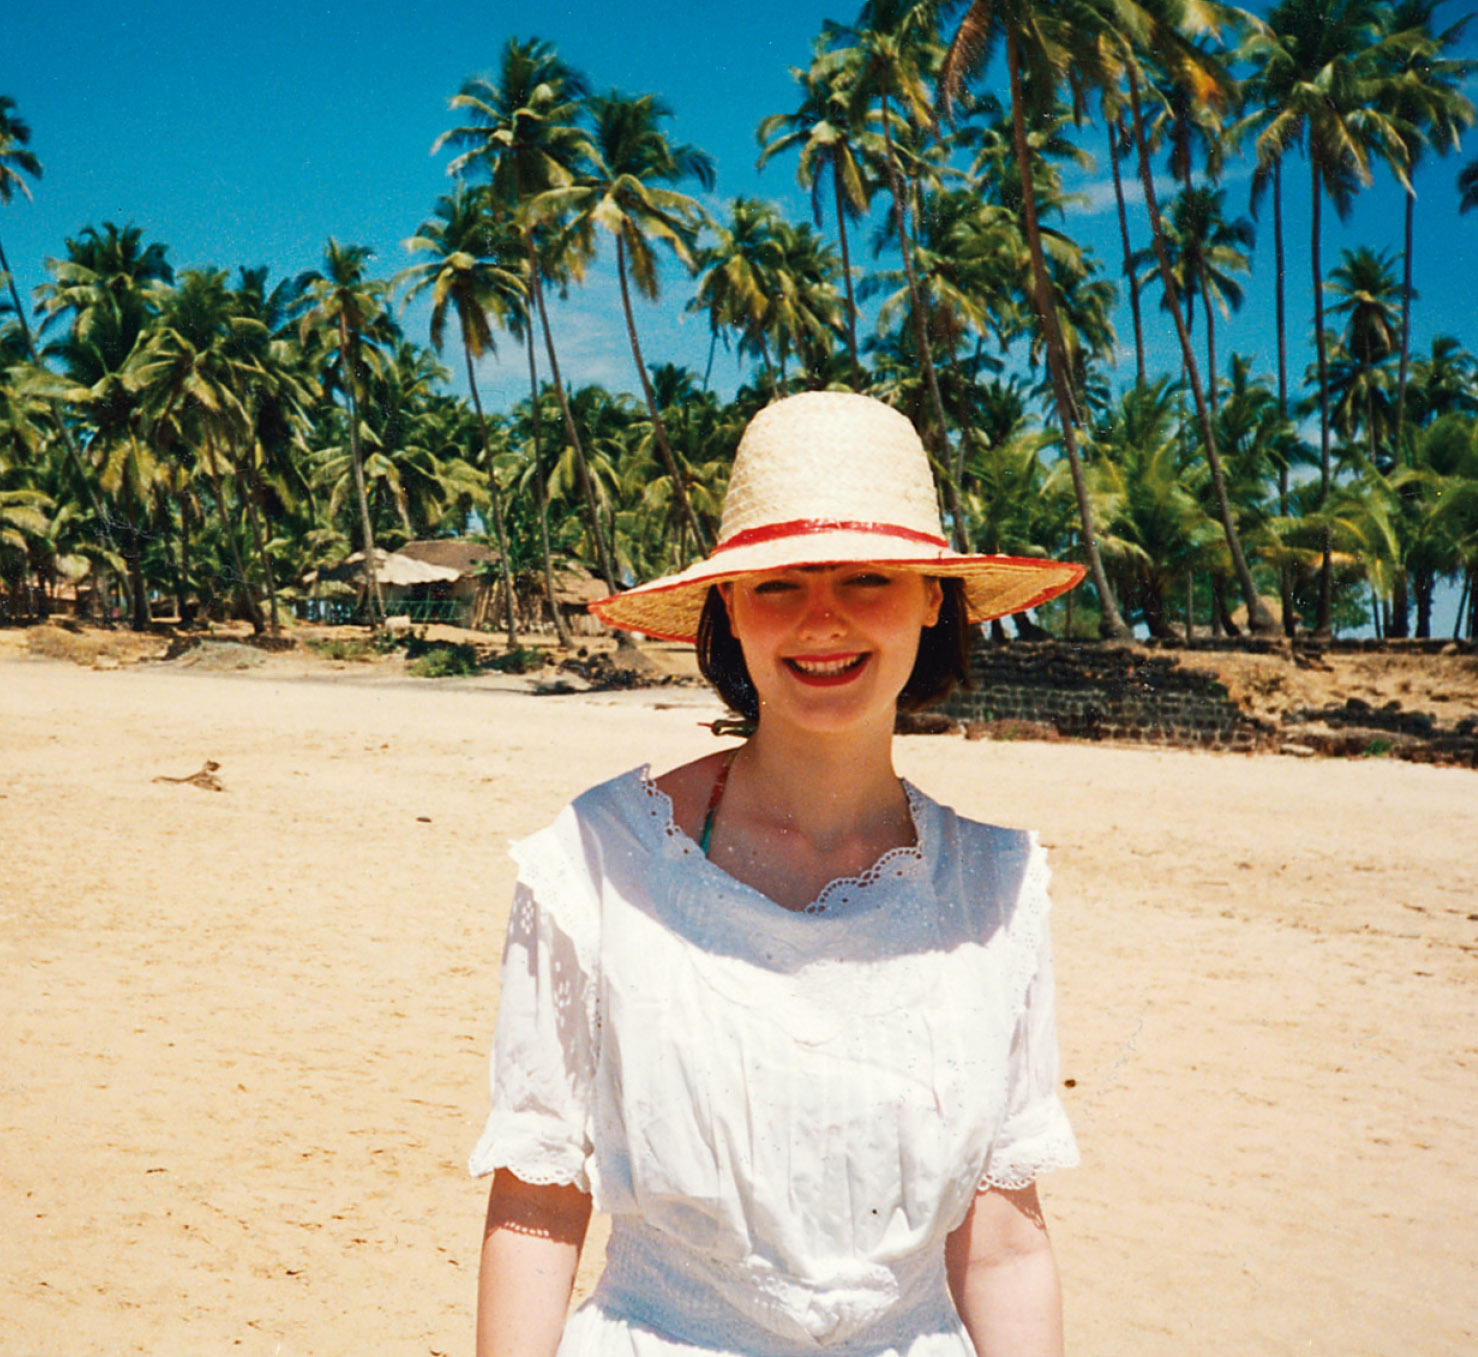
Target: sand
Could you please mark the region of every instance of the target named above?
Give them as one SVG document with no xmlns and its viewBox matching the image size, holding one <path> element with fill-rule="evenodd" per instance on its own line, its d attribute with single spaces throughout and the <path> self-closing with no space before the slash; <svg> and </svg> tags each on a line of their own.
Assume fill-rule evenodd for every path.
<svg viewBox="0 0 1478 1357">
<path fill-rule="evenodd" d="M 486 1107 L 485 1064 L 511 877 L 505 842 L 543 824 L 580 788 L 646 760 L 661 768 L 711 748 L 711 700 L 682 691 L 535 698 L 472 682 L 440 686 L 347 669 L 324 677 L 151 665 L 102 672 L 15 653 L 0 660 L 0 1034 L 0 1353 L 467 1354 L 484 1190 L 462 1168 Z M 1460 1354 L 1478 1350 L 1474 1138 L 1478 1117 L 1478 774 L 1413 765 L 913 737 L 898 741 L 901 771 L 970 815 L 1039 827 L 1052 850 L 1063 1074 L 1085 1164 L 1045 1180 L 1073 1354 Z M 211 760 L 223 791 L 177 782 Z M 587 1256 L 582 1288 L 599 1267 L 599 1232 Z"/>
</svg>

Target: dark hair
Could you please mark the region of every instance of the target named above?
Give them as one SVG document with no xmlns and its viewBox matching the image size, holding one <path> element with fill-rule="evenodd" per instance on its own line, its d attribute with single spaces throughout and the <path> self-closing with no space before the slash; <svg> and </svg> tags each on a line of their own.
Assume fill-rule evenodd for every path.
<svg viewBox="0 0 1478 1357">
<path fill-rule="evenodd" d="M 956 578 L 940 578 L 943 595 L 937 622 L 921 630 L 917 656 L 911 673 L 898 698 L 899 711 L 914 712 L 948 696 L 957 686 L 967 688 L 970 630 L 962 582 Z M 730 708 L 753 724 L 759 720 L 758 696 L 746 666 L 741 647 L 730 626 L 728 612 L 717 586 L 711 586 L 704 603 L 695 640 L 699 670 Z"/>
</svg>

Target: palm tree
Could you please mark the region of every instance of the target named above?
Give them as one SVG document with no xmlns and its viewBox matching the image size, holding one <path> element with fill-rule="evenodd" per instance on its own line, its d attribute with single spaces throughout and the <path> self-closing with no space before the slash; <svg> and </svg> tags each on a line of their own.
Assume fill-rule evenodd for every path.
<svg viewBox="0 0 1478 1357">
<path fill-rule="evenodd" d="M 383 305 L 387 284 L 364 276 L 373 251 L 362 245 L 341 245 L 331 236 L 327 242 L 323 270 L 306 272 L 298 277 L 301 334 L 317 331 L 329 357 L 324 387 L 339 391 L 345 398 L 356 499 L 361 529 L 367 609 L 372 630 L 378 628 L 384 613 L 376 569 L 374 532 L 366 490 L 362 444 L 362 420 L 368 373 L 378 362 L 378 347 L 388 319 Z"/>
<path fill-rule="evenodd" d="M 1027 142 L 1028 102 L 1031 115 L 1051 109 L 1061 84 L 1076 63 L 1093 66 L 1091 27 L 1075 25 L 1077 5 L 1049 6 L 1041 0 L 972 0 L 951 42 L 939 77 L 940 92 L 947 109 L 970 72 L 984 67 L 996 43 L 1003 38 L 1011 96 L 1012 137 L 1020 180 L 1023 221 L 1031 265 L 1031 302 L 1046 341 L 1047 360 L 1082 529 L 1083 544 L 1094 586 L 1099 595 L 1103 633 L 1114 638 L 1127 638 L 1132 634 L 1120 613 L 1100 557 L 1098 533 L 1077 439 L 1076 406 L 1071 394 L 1069 364 L 1051 288 L 1038 219 L 1032 160 Z"/>
<path fill-rule="evenodd" d="M 157 242 L 145 245 L 140 228 L 106 222 L 101 232 L 90 225 L 67 243 L 67 258 L 46 261 L 54 281 L 38 289 L 44 331 L 63 318 L 71 318 L 66 335 L 46 348 L 45 355 L 60 358 L 65 376 L 59 379 L 37 364 L 32 388 L 47 399 L 87 410 L 93 429 L 86 449 L 97 463 L 99 488 L 123 510 L 124 539 L 122 548 L 132 596 L 131 625 L 142 630 L 149 621 L 148 591 L 143 572 L 144 518 L 159 468 L 149 448 L 138 439 L 139 395 L 135 373 L 154 315 L 150 285 L 173 280 L 165 246 Z M 93 483 L 65 420 L 59 419 L 82 484 L 91 488 Z M 93 504 L 108 540 L 113 536 L 109 507 L 93 495 Z"/>
<path fill-rule="evenodd" d="M 814 389 L 828 386 L 827 370 L 834 343 L 843 333 L 843 304 L 835 283 L 840 264 L 833 248 L 806 222 L 794 224 L 778 219 L 773 229 L 777 260 L 772 278 L 775 286 L 768 315 L 769 338 L 773 343 L 783 383 L 790 354 L 794 351 L 804 372 L 803 381 Z"/>
<path fill-rule="evenodd" d="M 1176 395 L 1163 377 L 1152 384 L 1131 386 L 1093 435 L 1100 456 L 1094 462 L 1093 475 L 1106 506 L 1111 559 L 1115 559 L 1127 601 L 1136 602 L 1151 636 L 1167 638 L 1174 634 L 1169 621 L 1171 592 L 1177 582 L 1188 579 L 1194 570 L 1216 564 L 1221 535 L 1217 525 L 1196 498 L 1196 468 L 1182 464 L 1176 414 Z M 1187 636 L 1191 633 L 1192 619 L 1188 601 L 1186 619 Z"/>
<path fill-rule="evenodd" d="M 847 91 L 849 115 L 859 122 L 876 101 L 882 153 L 881 162 L 892 202 L 892 220 L 909 291 L 917 359 L 921 368 L 933 418 L 925 426 L 926 442 L 932 442 L 941 468 L 951 475 L 948 425 L 928 336 L 928 304 L 918 280 L 914 256 L 911 192 L 904 189 L 894 134 L 903 127 L 931 128 L 934 122 L 928 82 L 940 59 L 932 0 L 866 0 L 855 24 L 847 28 L 828 23 L 822 31 L 831 48 L 823 72 Z"/>
<path fill-rule="evenodd" d="M 1176 137 L 1172 162 L 1189 191 L 1189 128 L 1198 127 L 1215 149 L 1220 144 L 1210 138 L 1207 122 L 1219 124 L 1219 109 L 1229 98 L 1229 82 L 1218 56 L 1204 47 L 1203 38 L 1216 36 L 1223 15 L 1220 6 L 1187 7 L 1172 3 L 1137 6 L 1111 4 L 1110 14 L 1125 21 L 1122 33 L 1117 27 L 1110 30 L 1108 51 L 1126 79 L 1141 182 L 1166 304 L 1175 327 L 1192 396 L 1219 515 L 1234 571 L 1247 606 L 1249 629 L 1264 634 L 1276 631 L 1276 625 L 1257 591 L 1234 521 L 1215 437 L 1214 409 L 1207 399 L 1166 240 L 1153 177 L 1142 91 L 1153 88 L 1146 63 L 1151 58 L 1167 77 Z"/>
<path fill-rule="evenodd" d="M 1218 395 L 1215 318 L 1218 309 L 1223 316 L 1241 307 L 1245 292 L 1233 274 L 1250 272 L 1254 229 L 1245 217 L 1227 221 L 1223 210 L 1225 191 L 1194 186 L 1178 195 L 1172 204 L 1169 221 L 1164 224 L 1165 243 L 1176 285 L 1187 296 L 1186 323 L 1188 332 L 1194 328 L 1194 301 L 1199 296 L 1206 319 L 1208 388 L 1211 413 L 1216 416 Z M 1136 263 L 1159 270 L 1152 251 L 1140 251 Z"/>
<path fill-rule="evenodd" d="M 511 38 L 504 48 L 497 79 L 477 78 L 467 81 L 449 103 L 452 110 L 465 110 L 469 121 L 440 135 L 432 146 L 433 154 L 448 146 L 459 152 L 447 170 L 456 177 L 475 171 L 488 174 L 492 199 L 512 214 L 519 227 L 528 263 L 528 284 L 544 337 L 546 354 L 570 446 L 578 470 L 596 556 L 609 589 L 617 589 L 617 575 L 601 523 L 592 480 L 580 434 L 561 375 L 544 295 L 544 279 L 581 271 L 588 241 L 576 236 L 545 231 L 547 208 L 541 211 L 538 201 L 545 192 L 573 185 L 593 152 L 589 136 L 577 123 L 582 99 L 589 93 L 586 79 L 558 58 L 552 45 L 534 39 L 524 43 Z"/>
<path fill-rule="evenodd" d="M 1263 68 L 1257 91 L 1264 106 L 1256 146 L 1259 165 L 1265 167 L 1296 145 L 1303 145 L 1309 161 L 1311 186 L 1310 250 L 1320 423 L 1320 495 L 1327 499 L 1332 487 L 1328 363 L 1323 312 L 1322 205 L 1327 195 L 1342 219 L 1349 214 L 1357 185 L 1371 182 L 1370 160 L 1382 154 L 1395 169 L 1404 186 L 1409 184 L 1399 124 L 1381 107 L 1390 65 L 1403 46 L 1384 30 L 1385 11 L 1378 0 L 1284 0 L 1267 15 L 1265 27 L 1254 33 L 1243 54 Z M 1332 573 L 1331 543 L 1327 542 L 1320 570 L 1320 589 L 1316 631 L 1327 635 L 1331 627 Z"/>
<path fill-rule="evenodd" d="M 224 536 L 244 592 L 254 631 L 265 629 L 239 549 L 222 475 L 222 463 L 235 477 L 264 576 L 273 635 L 278 629 L 275 587 L 264 529 L 243 466 L 251 422 L 248 406 L 250 388 L 263 376 L 240 350 L 245 332 L 266 330 L 259 320 L 242 315 L 224 272 L 191 270 L 182 274 L 178 288 L 157 287 L 154 294 L 159 317 L 134 377 L 145 398 L 145 407 L 155 446 L 199 440 L 201 460 L 213 491 Z"/>
<path fill-rule="evenodd" d="M 1342 252 L 1341 263 L 1331 270 L 1327 290 L 1339 299 L 1330 309 L 1330 316 L 1343 316 L 1346 322 L 1340 345 L 1349 358 L 1345 380 L 1331 384 L 1331 395 L 1335 397 L 1332 419 L 1337 430 L 1348 438 L 1363 427 L 1367 440 L 1367 456 L 1371 464 L 1386 473 L 1395 467 L 1400 455 L 1392 442 L 1394 410 L 1389 401 L 1389 360 L 1399 352 L 1401 323 L 1400 291 L 1394 273 L 1394 262 L 1390 255 L 1362 246 Z M 1388 440 L 1382 448 L 1382 432 Z"/>
<path fill-rule="evenodd" d="M 39 180 L 43 173 L 41 162 L 27 147 L 31 137 L 31 128 L 16 112 L 16 101 L 10 95 L 0 95 L 0 204 L 9 205 L 17 191 L 30 200 L 31 194 L 25 178 Z M 3 248 L 0 243 L 0 271 L 5 278 L 26 349 L 35 358 L 34 345 L 20 297 Z"/>
<path fill-rule="evenodd" d="M 1476 121 L 1473 103 L 1463 92 L 1462 84 L 1478 67 L 1478 63 L 1442 55 L 1456 45 L 1472 16 L 1467 15 L 1441 33 L 1433 31 L 1433 17 L 1441 0 L 1400 0 L 1389 17 L 1389 27 L 1407 40 L 1393 55 L 1394 66 L 1384 89 L 1389 111 L 1398 122 L 1409 176 L 1405 194 L 1403 272 L 1399 365 L 1396 400 L 1395 451 L 1400 457 L 1409 364 L 1416 192 L 1412 181 L 1428 145 L 1440 156 L 1460 148 L 1462 131 Z"/>
<path fill-rule="evenodd" d="M 496 252 L 481 196 L 460 184 L 453 193 L 438 199 L 435 218 L 423 224 L 416 235 L 405 243 L 410 252 L 431 255 L 427 262 L 405 270 L 399 277 L 410 282 L 404 298 L 405 305 L 429 288 L 431 293 L 430 339 L 437 353 L 442 352 L 448 307 L 456 311 L 467 377 L 480 433 L 505 603 L 505 622 L 509 650 L 517 648 L 514 585 L 501 495 L 493 465 L 486 418 L 476 380 L 474 360 L 496 350 L 492 327 L 494 317 L 503 323 L 523 305 L 526 298 L 525 275 L 521 269 L 510 268 Z"/>
<path fill-rule="evenodd" d="M 1478 158 L 1465 165 L 1457 177 L 1457 187 L 1459 195 L 1459 215 L 1478 208 Z"/>
<path fill-rule="evenodd" d="M 761 359 L 772 395 L 779 395 L 768 340 L 774 295 L 784 256 L 778 237 L 782 221 L 774 207 L 758 200 L 741 198 L 731 201 L 727 222 L 714 227 L 716 242 L 701 252 L 695 294 L 688 304 L 689 311 L 707 311 L 714 341 L 727 328 L 739 330 L 741 350 Z"/>
<path fill-rule="evenodd" d="M 811 191 L 813 218 L 817 228 L 822 224 L 822 184 L 828 173 L 831 178 L 846 300 L 846 327 L 854 390 L 863 387 L 856 328 L 857 310 L 854 292 L 847 222 L 859 220 L 867 210 L 872 189 L 865 175 L 859 151 L 860 130 L 850 110 L 844 68 L 834 70 L 819 47 L 809 69 L 790 68 L 790 74 L 804 94 L 796 111 L 771 115 L 762 120 L 756 132 L 762 149 L 757 165 L 760 169 L 775 155 L 799 147 L 797 181 Z"/>
<path fill-rule="evenodd" d="M 552 189 L 540 198 L 556 215 L 572 212 L 576 229 L 599 226 L 615 238 L 617 270 L 627 331 L 657 445 L 678 505 L 700 554 L 707 551 L 708 538 L 694 511 L 670 447 L 637 334 L 629 290 L 632 278 L 643 296 L 655 302 L 659 294 L 658 267 L 653 241 L 664 243 L 688 270 L 696 268 L 692 250 L 698 228 L 707 215 L 695 200 L 666 186 L 691 178 L 708 190 L 715 184 L 712 158 L 694 146 L 671 144 L 659 126 L 672 112 L 652 94 L 626 98 L 613 91 L 587 101 L 594 132 L 590 170 L 573 186 Z"/>
</svg>

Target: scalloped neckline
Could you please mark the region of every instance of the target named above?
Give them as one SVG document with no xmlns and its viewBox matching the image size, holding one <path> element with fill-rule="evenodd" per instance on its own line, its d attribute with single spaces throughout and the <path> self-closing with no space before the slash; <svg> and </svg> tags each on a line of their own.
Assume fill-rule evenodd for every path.
<svg viewBox="0 0 1478 1357">
<path fill-rule="evenodd" d="M 911 782 L 900 777 L 914 834 L 914 843 L 886 850 L 876 861 L 860 873 L 830 879 L 817 893 L 813 900 L 798 909 L 784 906 L 763 891 L 739 879 L 711 860 L 689 834 L 676 823 L 671 797 L 658 786 L 648 762 L 636 770 L 640 788 L 647 797 L 662 806 L 660 830 L 665 853 L 683 858 L 697 858 L 700 870 L 706 868 L 732 887 L 751 895 L 782 914 L 800 917 L 816 917 L 832 914 L 831 897 L 845 889 L 866 890 L 882 879 L 888 869 L 898 862 L 913 864 L 915 870 L 925 862 L 926 838 L 922 810 L 926 798 Z M 840 904 L 852 903 L 844 896 Z M 906 870 L 896 873 L 900 876 L 909 874 Z"/>
</svg>

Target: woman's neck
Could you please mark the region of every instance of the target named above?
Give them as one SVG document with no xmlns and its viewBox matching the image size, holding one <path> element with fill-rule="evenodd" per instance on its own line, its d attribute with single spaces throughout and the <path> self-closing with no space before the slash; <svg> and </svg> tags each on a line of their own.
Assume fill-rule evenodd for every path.
<svg viewBox="0 0 1478 1357">
<path fill-rule="evenodd" d="M 733 771 L 749 810 L 821 847 L 907 815 L 907 806 L 892 760 L 892 722 L 883 729 L 832 733 L 798 729 L 764 720 L 738 755 Z"/>
</svg>

